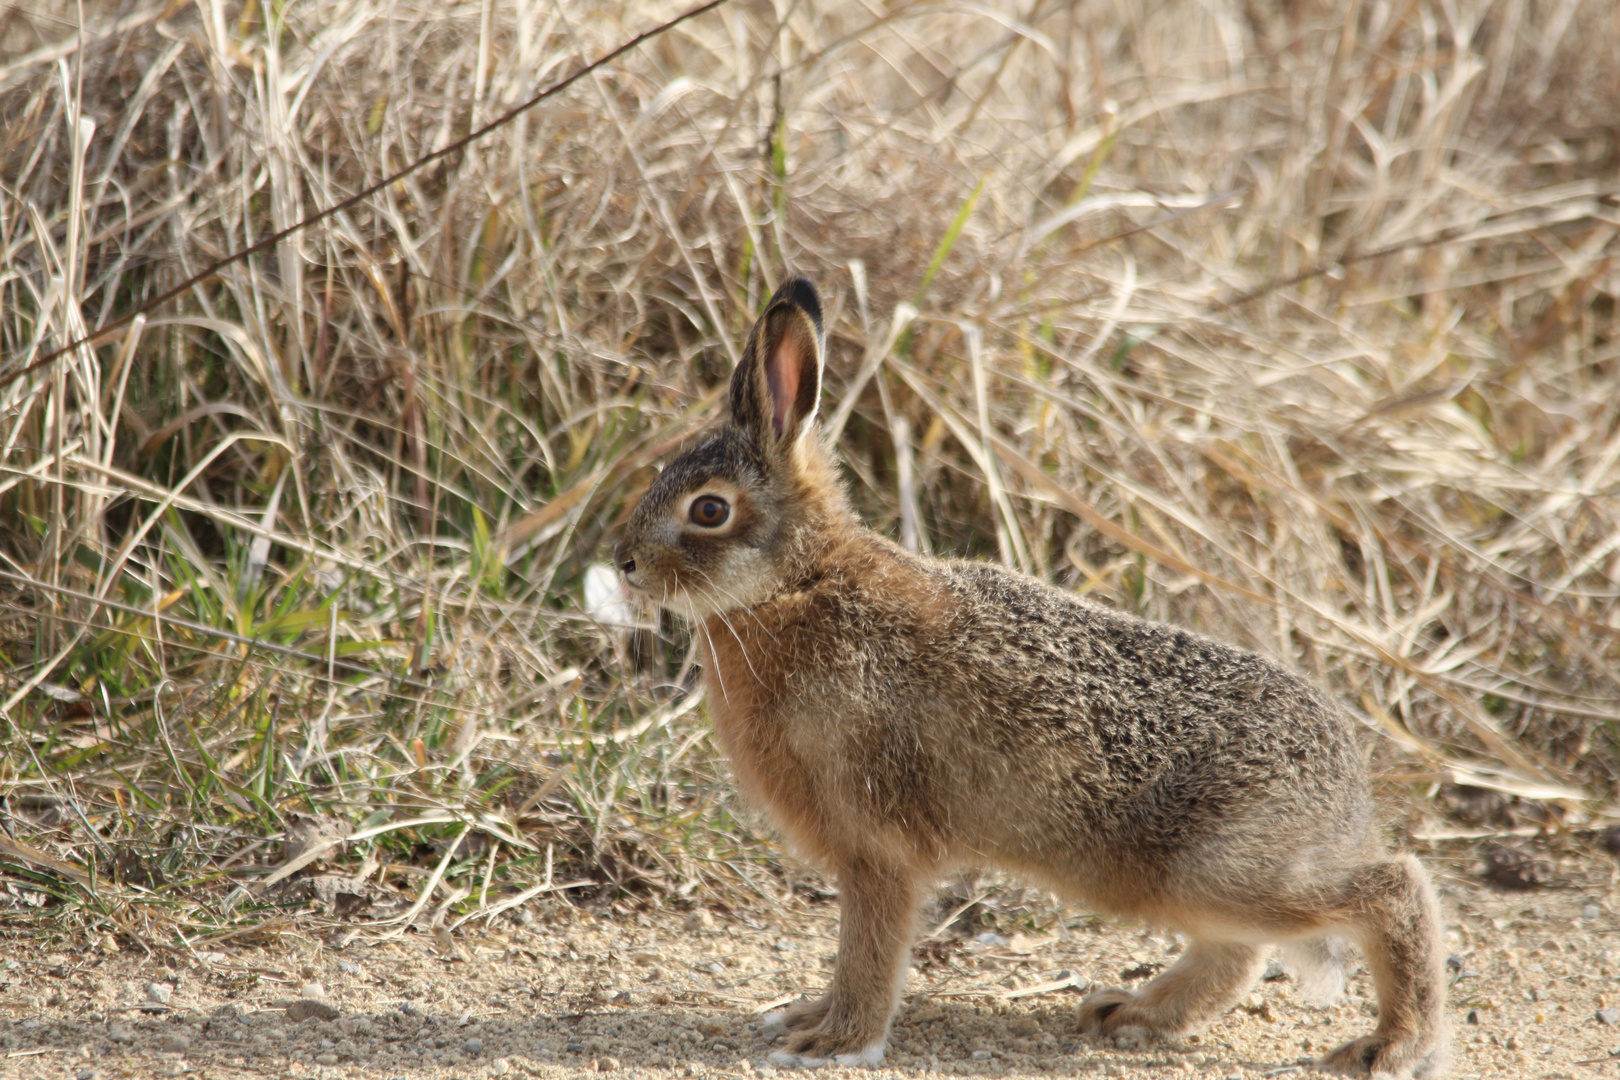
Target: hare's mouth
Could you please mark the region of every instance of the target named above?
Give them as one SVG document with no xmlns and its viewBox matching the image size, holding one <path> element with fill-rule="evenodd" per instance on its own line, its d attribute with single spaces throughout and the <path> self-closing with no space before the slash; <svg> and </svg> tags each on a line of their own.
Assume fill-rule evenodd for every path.
<svg viewBox="0 0 1620 1080">
<path fill-rule="evenodd" d="M 683 581 L 676 575 L 664 575 L 650 576 L 647 568 L 628 559 L 621 562 L 619 566 L 620 577 L 630 591 L 670 611 L 690 617 L 691 612 L 702 610 L 705 606 L 701 597 L 693 597 Z"/>
</svg>

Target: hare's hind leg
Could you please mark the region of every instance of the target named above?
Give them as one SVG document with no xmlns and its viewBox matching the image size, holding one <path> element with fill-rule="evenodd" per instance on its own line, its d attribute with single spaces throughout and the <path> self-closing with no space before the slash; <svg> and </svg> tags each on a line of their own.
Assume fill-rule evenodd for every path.
<svg viewBox="0 0 1620 1080">
<path fill-rule="evenodd" d="M 1079 1020 L 1083 1033 L 1111 1036 L 1118 1044 L 1137 1044 L 1172 1037 L 1197 1029 L 1225 1012 L 1250 988 L 1263 966 L 1265 953 L 1260 946 L 1243 943 L 1194 939 L 1176 963 L 1135 992 L 1112 988 L 1089 995 L 1080 1005 Z"/>
<path fill-rule="evenodd" d="M 1414 857 L 1406 855 L 1363 866 L 1352 874 L 1338 916 L 1361 945 L 1374 980 L 1378 999 L 1378 1023 L 1373 1033 L 1346 1044 L 1324 1057 L 1322 1065 L 1345 1072 L 1399 1078 L 1438 1076 L 1445 1070 L 1449 1035 L 1444 1012 L 1444 978 L 1439 907 L 1426 873 Z"/>
<path fill-rule="evenodd" d="M 839 1064 L 875 1066 L 883 1061 L 891 1016 L 895 1007 L 911 940 L 916 902 L 916 884 L 910 869 L 854 859 L 838 873 L 841 899 L 840 944 L 830 987 L 824 998 L 789 1010 L 778 1021 L 791 1029 L 786 1050 L 769 1055 L 776 1064 L 816 1067 L 831 1059 Z"/>
</svg>

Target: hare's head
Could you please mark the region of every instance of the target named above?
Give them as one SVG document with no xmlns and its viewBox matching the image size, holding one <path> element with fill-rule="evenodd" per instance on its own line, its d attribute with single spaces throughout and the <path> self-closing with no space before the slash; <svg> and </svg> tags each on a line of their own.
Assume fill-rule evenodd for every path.
<svg viewBox="0 0 1620 1080">
<path fill-rule="evenodd" d="M 757 604 L 794 585 L 808 570 L 806 559 L 819 537 L 847 515 L 841 487 L 818 442 L 815 424 L 823 365 L 823 330 L 819 299 L 810 281 L 793 277 L 778 289 L 752 330 L 731 382 L 727 420 L 699 444 L 667 464 L 633 513 L 615 553 L 616 564 L 632 587 L 680 615 L 695 619 Z"/>
</svg>

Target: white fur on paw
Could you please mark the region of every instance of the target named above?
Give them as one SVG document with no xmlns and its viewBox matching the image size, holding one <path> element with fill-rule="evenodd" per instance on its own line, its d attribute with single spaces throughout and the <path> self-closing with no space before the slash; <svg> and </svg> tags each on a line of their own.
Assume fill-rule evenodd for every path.
<svg viewBox="0 0 1620 1080">
<path fill-rule="evenodd" d="M 816 1057 L 783 1051 L 774 1051 L 768 1055 L 769 1061 L 777 1065 L 788 1067 L 814 1069 L 826 1064 L 830 1060 L 845 1067 L 877 1067 L 884 1061 L 886 1050 L 886 1040 L 881 1040 L 859 1051 L 834 1055 L 830 1058 Z"/>
<path fill-rule="evenodd" d="M 767 1058 L 772 1064 L 792 1068 L 798 1068 L 815 1069 L 825 1064 L 828 1059 L 824 1058 L 811 1057 L 778 1050 L 770 1053 Z"/>
<path fill-rule="evenodd" d="M 1296 980 L 1298 1001 L 1308 1006 L 1325 1007 L 1334 1004 L 1343 996 L 1346 980 L 1345 943 L 1337 938 L 1326 936 L 1285 943 L 1281 948 L 1282 966 Z"/>
<path fill-rule="evenodd" d="M 834 1059 L 838 1064 L 850 1067 L 876 1067 L 882 1064 L 885 1058 L 886 1048 L 886 1040 L 881 1040 L 857 1052 L 835 1055 Z"/>
<path fill-rule="evenodd" d="M 1415 1067 L 1413 1075 L 1418 1080 L 1431 1080 L 1444 1074 L 1450 1062 L 1449 1036 L 1446 1042 L 1419 1061 Z"/>
<path fill-rule="evenodd" d="M 786 1009 L 772 1011 L 763 1015 L 761 1019 L 762 1030 L 767 1033 L 775 1034 L 785 1030 L 786 1026 Z"/>
</svg>

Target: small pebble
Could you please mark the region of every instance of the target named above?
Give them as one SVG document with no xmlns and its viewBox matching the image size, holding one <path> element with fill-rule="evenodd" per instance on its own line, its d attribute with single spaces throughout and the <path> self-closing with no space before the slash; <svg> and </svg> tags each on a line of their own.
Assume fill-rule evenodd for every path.
<svg viewBox="0 0 1620 1080">
<path fill-rule="evenodd" d="M 489 1064 L 489 1071 L 492 1075 L 499 1076 L 507 1074 L 510 1070 L 510 1062 L 505 1058 L 496 1058 Z"/>
<path fill-rule="evenodd" d="M 326 995 L 325 989 L 321 983 L 317 982 L 309 982 L 304 984 L 300 987 L 299 996 L 306 999 L 324 999 Z"/>
<path fill-rule="evenodd" d="M 1599 1022 L 1607 1026 L 1615 1026 L 1620 1025 L 1620 1009 L 1612 1008 L 1604 1008 L 1597 1011 L 1596 1018 Z"/>
<path fill-rule="evenodd" d="M 992 946 L 1005 946 L 1009 944 L 1009 939 L 999 934 L 992 931 L 985 931 L 976 936 L 975 941 L 981 944 Z"/>
<path fill-rule="evenodd" d="M 471 1056 L 475 1056 L 481 1053 L 483 1049 L 483 1044 L 481 1038 L 473 1037 L 466 1040 L 463 1045 L 463 1049 L 465 1053 Z"/>
<path fill-rule="evenodd" d="M 190 1048 L 190 1040 L 185 1036 L 175 1033 L 166 1033 L 161 1038 L 159 1048 L 161 1052 L 172 1053 L 183 1053 Z"/>
<path fill-rule="evenodd" d="M 340 959 L 337 964 L 338 969 L 342 974 L 356 975 L 361 972 L 361 968 L 359 964 L 353 961 L 344 959 Z"/>
<path fill-rule="evenodd" d="M 340 1010 L 326 1002 L 305 998 L 294 1002 L 286 1008 L 286 1017 L 289 1021 L 298 1022 L 312 1018 L 320 1020 L 334 1020 L 340 1015 Z"/>
<path fill-rule="evenodd" d="M 133 1029 L 129 1025 L 122 1023 L 114 1023 L 109 1026 L 108 1033 L 108 1038 L 115 1043 L 128 1043 L 133 1042 L 135 1037 Z"/>
<path fill-rule="evenodd" d="M 314 1056 L 314 1062 L 323 1065 L 337 1065 L 340 1059 L 338 1054 L 331 1052 L 324 1052 Z"/>
<path fill-rule="evenodd" d="M 144 989 L 146 999 L 151 1002 L 159 1004 L 167 1004 L 173 996 L 173 988 L 170 984 L 157 982 L 149 982 Z"/>
<path fill-rule="evenodd" d="M 986 1049 L 982 1049 L 973 1051 L 971 1056 L 974 1061 L 984 1061 L 993 1058 L 993 1051 Z"/>
<path fill-rule="evenodd" d="M 616 1071 L 621 1067 L 621 1063 L 615 1058 L 611 1057 L 602 1057 L 595 1063 L 598 1071 L 603 1072 Z"/>
<path fill-rule="evenodd" d="M 1271 982 L 1283 980 L 1287 977 L 1287 971 L 1279 960 L 1272 958 L 1267 961 L 1265 970 L 1262 977 L 1263 981 Z"/>
<path fill-rule="evenodd" d="M 75 1080 L 95 1080 L 99 1075 L 96 1070 L 89 1068 L 81 1068 L 75 1072 Z"/>
<path fill-rule="evenodd" d="M 1601 909 L 1597 904 L 1589 903 L 1583 907 L 1583 917 L 1590 919 L 1596 919 L 1600 917 L 1602 913 Z"/>
</svg>

